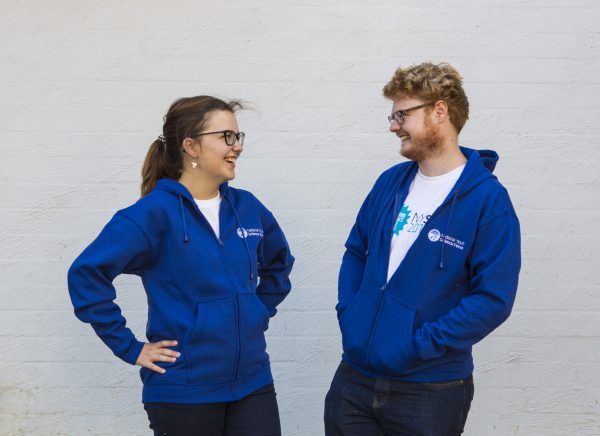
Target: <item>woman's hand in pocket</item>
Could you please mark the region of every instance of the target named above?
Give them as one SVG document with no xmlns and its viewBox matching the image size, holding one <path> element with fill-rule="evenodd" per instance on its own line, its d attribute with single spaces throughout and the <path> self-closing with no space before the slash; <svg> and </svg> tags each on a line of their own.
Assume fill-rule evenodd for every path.
<svg viewBox="0 0 600 436">
<path fill-rule="evenodd" d="M 177 340 L 164 340 L 154 343 L 145 343 L 139 356 L 136 361 L 136 365 L 142 366 L 159 373 L 164 374 L 166 370 L 153 363 L 156 362 L 168 362 L 170 363 L 175 362 L 178 357 L 180 357 L 180 353 L 172 350 L 166 347 L 172 347 L 177 345 Z"/>
</svg>

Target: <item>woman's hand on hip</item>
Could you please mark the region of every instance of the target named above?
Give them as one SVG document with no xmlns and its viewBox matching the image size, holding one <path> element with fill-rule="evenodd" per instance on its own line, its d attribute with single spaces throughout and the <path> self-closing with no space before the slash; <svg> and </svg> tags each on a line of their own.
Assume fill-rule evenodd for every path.
<svg viewBox="0 0 600 436">
<path fill-rule="evenodd" d="M 159 361 L 162 362 L 175 362 L 180 355 L 181 354 L 166 347 L 172 347 L 177 345 L 177 341 L 173 340 L 164 340 L 154 343 L 145 343 L 139 356 L 136 361 L 136 365 L 142 366 L 159 373 L 164 374 L 166 370 L 153 363 Z"/>
</svg>

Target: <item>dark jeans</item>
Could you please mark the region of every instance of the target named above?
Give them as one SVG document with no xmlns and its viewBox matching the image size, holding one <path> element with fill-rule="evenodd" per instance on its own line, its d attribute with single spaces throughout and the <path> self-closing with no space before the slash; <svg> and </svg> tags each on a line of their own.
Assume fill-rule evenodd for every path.
<svg viewBox="0 0 600 436">
<path fill-rule="evenodd" d="M 327 436 L 382 436 L 456 436 L 462 433 L 474 392 L 472 376 L 466 379 L 443 382 L 406 382 L 382 378 L 366 377 L 352 368 L 349 364 L 342 362 L 336 372 L 325 401 L 325 432 Z"/>
<path fill-rule="evenodd" d="M 147 403 L 143 406 L 147 412 L 151 428 L 156 436 L 246 436 L 250 435 L 265 436 L 281 436 L 279 415 L 274 386 L 270 384 L 258 390 L 238 401 L 219 403 L 197 404 Z"/>
</svg>

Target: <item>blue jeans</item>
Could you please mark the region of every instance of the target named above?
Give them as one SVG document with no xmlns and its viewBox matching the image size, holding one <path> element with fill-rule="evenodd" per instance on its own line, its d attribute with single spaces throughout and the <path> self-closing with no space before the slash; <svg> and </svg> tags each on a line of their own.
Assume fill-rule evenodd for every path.
<svg viewBox="0 0 600 436">
<path fill-rule="evenodd" d="M 349 364 L 342 362 L 336 372 L 325 400 L 325 435 L 330 436 L 454 436 L 462 434 L 473 396 L 474 390 L 472 377 L 465 379 L 442 382 L 407 382 L 384 378 L 373 378 L 365 376 L 352 368 Z"/>
</svg>

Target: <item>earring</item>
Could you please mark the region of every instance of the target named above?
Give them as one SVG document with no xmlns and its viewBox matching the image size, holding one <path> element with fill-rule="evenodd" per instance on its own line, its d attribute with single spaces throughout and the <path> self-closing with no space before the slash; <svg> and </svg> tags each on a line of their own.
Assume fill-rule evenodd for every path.
<svg viewBox="0 0 600 436">
<path fill-rule="evenodd" d="M 197 168 L 197 162 L 193 161 L 191 163 L 192 168 L 195 168 L 193 169 Z"/>
</svg>

